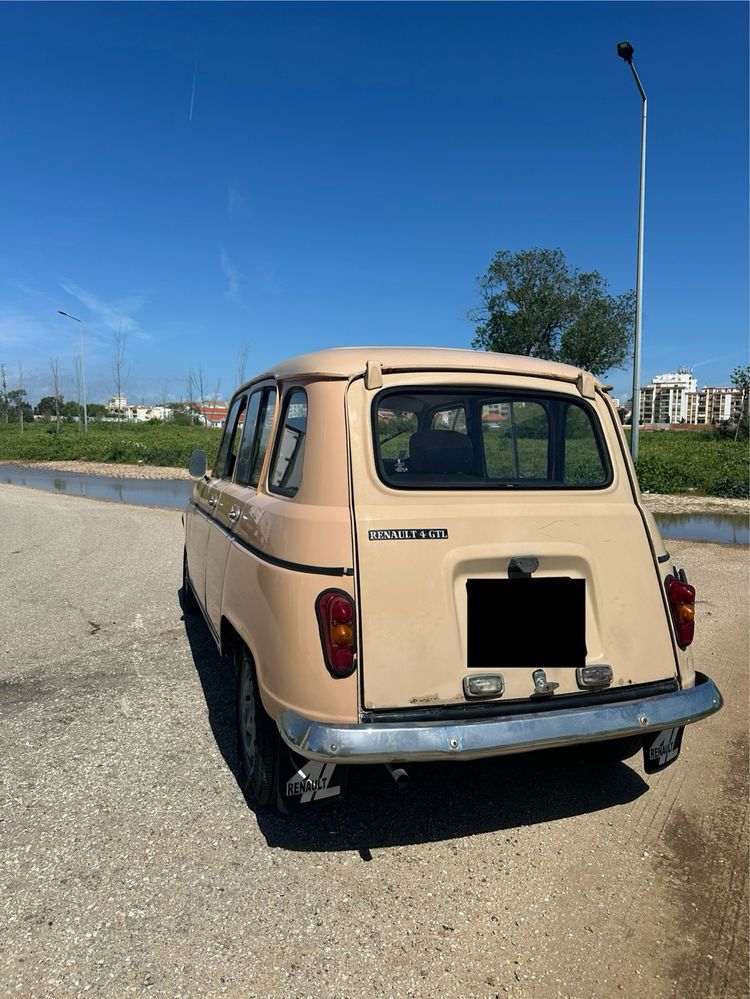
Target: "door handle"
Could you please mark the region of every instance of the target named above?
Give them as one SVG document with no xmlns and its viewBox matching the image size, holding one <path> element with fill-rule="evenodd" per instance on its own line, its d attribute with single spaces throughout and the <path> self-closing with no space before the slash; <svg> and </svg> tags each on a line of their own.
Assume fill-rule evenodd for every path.
<svg viewBox="0 0 750 999">
<path fill-rule="evenodd" d="M 209 506 L 213 508 L 217 505 L 218 499 L 217 495 L 213 495 L 209 498 L 208 502 Z"/>
<path fill-rule="evenodd" d="M 239 507 L 233 506 L 230 510 L 228 514 L 228 518 L 233 522 L 237 520 L 240 514 L 240 510 Z"/>
</svg>

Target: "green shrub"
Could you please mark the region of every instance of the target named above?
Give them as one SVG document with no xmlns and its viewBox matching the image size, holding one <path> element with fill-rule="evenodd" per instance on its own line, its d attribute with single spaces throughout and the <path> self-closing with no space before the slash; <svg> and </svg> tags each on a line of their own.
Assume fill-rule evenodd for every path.
<svg viewBox="0 0 750 999">
<path fill-rule="evenodd" d="M 195 426 L 180 426 L 172 424 L 124 424 L 91 422 L 88 433 L 82 433 L 78 424 L 62 424 L 58 436 L 52 425 L 37 423 L 25 425 L 22 435 L 17 424 L 0 425 L 0 459 L 24 461 L 33 460 L 77 460 L 116 463 L 158 465 L 170 467 L 186 467 L 190 452 L 195 448 L 203 448 L 212 461 L 218 447 L 221 431 Z"/>
</svg>

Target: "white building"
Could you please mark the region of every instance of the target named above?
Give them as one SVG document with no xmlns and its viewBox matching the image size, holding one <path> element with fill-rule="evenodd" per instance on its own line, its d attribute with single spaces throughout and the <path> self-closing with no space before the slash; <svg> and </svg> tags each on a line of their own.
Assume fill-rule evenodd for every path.
<svg viewBox="0 0 750 999">
<path fill-rule="evenodd" d="M 654 376 L 650 384 L 641 389 L 640 404 L 640 423 L 645 424 L 709 424 L 730 421 L 738 418 L 741 405 L 741 392 L 738 388 L 705 386 L 698 391 L 697 382 L 689 368 L 682 367 L 675 373 L 667 373 Z"/>
<path fill-rule="evenodd" d="M 687 422 L 688 412 L 688 395 L 697 391 L 697 381 L 688 368 L 682 367 L 675 373 L 666 373 L 654 376 L 650 384 L 641 389 L 640 402 L 640 423 L 649 424 Z"/>
<path fill-rule="evenodd" d="M 126 397 L 118 396 L 109 399 L 105 407 L 110 416 L 129 422 L 146 422 L 153 419 L 166 420 L 172 416 L 172 408 L 163 406 L 128 405 Z"/>
</svg>

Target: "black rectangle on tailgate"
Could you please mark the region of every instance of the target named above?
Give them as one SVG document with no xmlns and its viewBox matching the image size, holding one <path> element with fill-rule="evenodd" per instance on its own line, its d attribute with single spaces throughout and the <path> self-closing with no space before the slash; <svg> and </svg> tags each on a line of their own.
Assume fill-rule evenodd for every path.
<svg viewBox="0 0 750 999">
<path fill-rule="evenodd" d="M 585 665 L 585 580 L 562 577 L 512 579 L 467 579 L 468 667 L 529 667 L 533 668 L 576 667 Z"/>
</svg>

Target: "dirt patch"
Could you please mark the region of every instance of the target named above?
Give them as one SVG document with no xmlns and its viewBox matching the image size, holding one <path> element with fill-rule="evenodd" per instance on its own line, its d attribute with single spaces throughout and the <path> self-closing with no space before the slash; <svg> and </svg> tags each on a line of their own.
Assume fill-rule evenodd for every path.
<svg viewBox="0 0 750 999">
<path fill-rule="evenodd" d="M 702 496 L 687 494 L 667 494 L 645 493 L 643 499 L 646 506 L 652 513 L 680 513 L 746 514 L 750 513 L 750 501 L 743 499 Z"/>
<path fill-rule="evenodd" d="M 87 474 L 108 477 L 118 477 L 138 479 L 171 479 L 188 480 L 190 476 L 186 468 L 92 462 L 76 460 L 66 460 L 64 461 L 0 461 L 0 465 L 9 465 L 33 468 L 41 468 L 66 472 Z"/>
<path fill-rule="evenodd" d="M 748 881 L 748 848 L 746 818 L 747 773 L 749 760 L 747 735 L 733 741 L 729 756 L 732 762 L 724 780 L 720 809 L 717 813 L 692 816 L 679 807 L 675 808 L 665 828 L 665 842 L 671 855 L 668 865 L 673 902 L 683 912 L 675 938 L 676 948 L 672 970 L 680 995 L 721 996 L 727 999 L 744 999 L 748 994 L 747 956 L 750 948 L 747 899 Z"/>
</svg>

